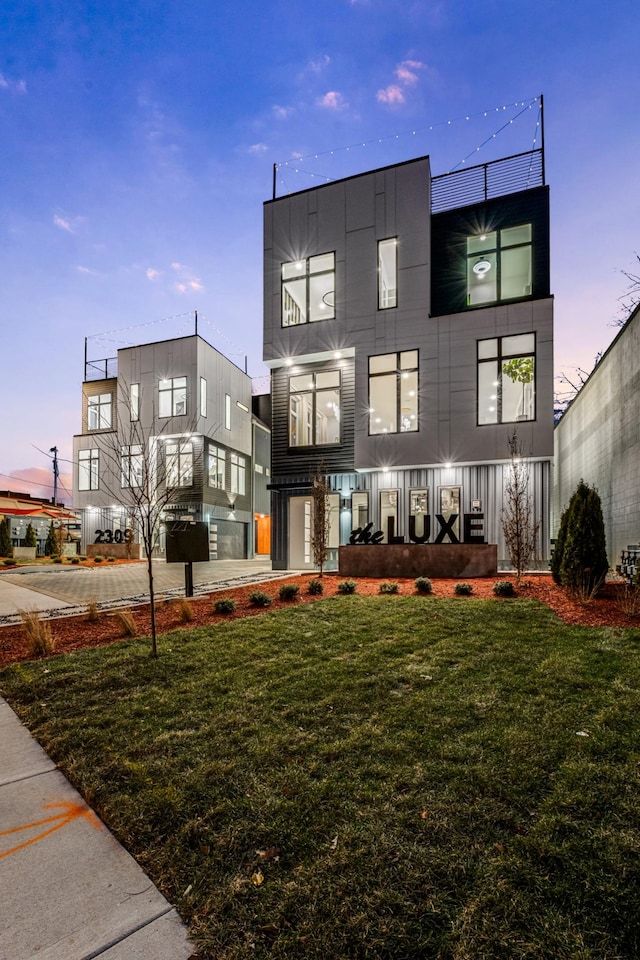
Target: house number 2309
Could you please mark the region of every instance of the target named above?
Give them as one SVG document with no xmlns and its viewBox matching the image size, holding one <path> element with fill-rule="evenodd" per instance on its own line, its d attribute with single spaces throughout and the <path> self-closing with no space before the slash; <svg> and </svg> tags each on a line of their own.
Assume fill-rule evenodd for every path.
<svg viewBox="0 0 640 960">
<path fill-rule="evenodd" d="M 97 529 L 95 532 L 95 538 L 94 543 L 131 543 L 133 540 L 133 531 L 129 528 L 127 528 L 123 531 L 118 528 L 115 532 L 110 529 L 103 530 Z"/>
</svg>

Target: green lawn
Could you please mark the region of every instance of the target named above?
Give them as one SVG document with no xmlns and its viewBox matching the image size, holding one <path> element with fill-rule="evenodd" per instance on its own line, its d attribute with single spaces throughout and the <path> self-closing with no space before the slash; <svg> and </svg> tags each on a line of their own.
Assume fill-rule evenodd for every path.
<svg viewBox="0 0 640 960">
<path fill-rule="evenodd" d="M 205 958 L 431 958 L 441 960 L 498 960 L 502 958 L 636 960 L 640 955 L 640 632 L 569 627 L 534 601 L 352 596 L 337 598 L 160 638 L 160 660 L 150 660 L 145 639 L 9 668 L 0 674 L 0 689 L 64 771 L 185 918 Z"/>
</svg>

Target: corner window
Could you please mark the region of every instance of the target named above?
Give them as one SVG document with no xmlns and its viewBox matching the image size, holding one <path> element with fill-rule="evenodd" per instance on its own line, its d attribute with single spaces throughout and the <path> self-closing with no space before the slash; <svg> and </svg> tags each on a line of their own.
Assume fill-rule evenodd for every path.
<svg viewBox="0 0 640 960">
<path fill-rule="evenodd" d="M 514 227 L 504 228 L 467 238 L 467 305 L 472 306 L 499 301 L 531 297 L 532 287 L 532 228 L 530 223 Z"/>
<path fill-rule="evenodd" d="M 282 327 L 335 318 L 335 254 L 332 252 L 282 264 Z"/>
<path fill-rule="evenodd" d="M 369 357 L 369 435 L 389 433 L 413 432 L 418 430 L 418 350 Z"/>
<path fill-rule="evenodd" d="M 159 381 L 159 417 L 165 417 L 179 416 L 187 414 L 187 377 L 181 377 Z"/>
<path fill-rule="evenodd" d="M 121 486 L 124 488 L 138 488 L 142 486 L 143 480 L 143 446 L 139 444 L 123 445 L 121 451 Z"/>
<path fill-rule="evenodd" d="M 193 485 L 193 445 L 191 440 L 167 440 L 165 449 L 166 459 L 166 487 L 187 487 Z"/>
<path fill-rule="evenodd" d="M 130 420 L 136 423 L 139 419 L 140 389 L 140 383 L 132 383 L 130 387 L 129 399 L 130 415 Z"/>
<path fill-rule="evenodd" d="M 112 395 L 109 393 L 87 397 L 87 403 L 88 425 L 88 430 L 95 430 L 110 429 L 112 425 Z"/>
<path fill-rule="evenodd" d="M 397 306 L 397 242 L 396 238 L 378 241 L 378 310 L 392 308 Z"/>
<path fill-rule="evenodd" d="M 99 489 L 99 452 L 97 448 L 80 450 L 78 456 L 78 490 L 83 491 L 95 490 Z"/>
<path fill-rule="evenodd" d="M 525 334 L 478 341 L 478 425 L 535 420 L 535 334 Z"/>
<path fill-rule="evenodd" d="M 200 380 L 200 414 L 203 418 L 207 416 L 207 383 L 206 379 L 201 377 Z"/>
<path fill-rule="evenodd" d="M 208 467 L 208 486 L 223 490 L 225 489 L 226 461 L 226 451 L 222 448 L 211 444 L 209 448 Z"/>
<path fill-rule="evenodd" d="M 289 408 L 289 445 L 293 447 L 302 446 L 313 446 L 340 443 L 340 371 L 326 371 L 290 377 L 289 384 L 290 399 Z"/>
<path fill-rule="evenodd" d="M 231 465 L 230 492 L 241 496 L 245 495 L 246 491 L 246 461 L 244 457 L 238 454 L 231 453 L 230 458 Z"/>
</svg>

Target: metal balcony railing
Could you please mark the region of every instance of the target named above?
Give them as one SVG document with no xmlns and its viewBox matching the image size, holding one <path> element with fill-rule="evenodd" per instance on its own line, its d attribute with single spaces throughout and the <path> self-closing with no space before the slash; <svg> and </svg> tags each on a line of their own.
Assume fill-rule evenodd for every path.
<svg viewBox="0 0 640 960">
<path fill-rule="evenodd" d="M 113 378 L 117 377 L 117 356 L 112 358 L 98 359 L 90 361 L 85 360 L 85 373 L 84 378 L 85 382 Z"/>
<path fill-rule="evenodd" d="M 437 213 L 544 185 L 544 151 L 540 148 L 528 152 L 437 176 L 432 178 L 432 212 Z"/>
</svg>

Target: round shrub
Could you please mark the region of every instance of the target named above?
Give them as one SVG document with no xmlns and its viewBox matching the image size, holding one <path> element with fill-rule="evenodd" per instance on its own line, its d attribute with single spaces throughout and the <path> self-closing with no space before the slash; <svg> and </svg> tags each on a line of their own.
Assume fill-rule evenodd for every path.
<svg viewBox="0 0 640 960">
<path fill-rule="evenodd" d="M 7 566 L 11 566 L 15 565 L 15 561 L 10 558 L 6 558 L 3 560 L 3 564 Z"/>
<path fill-rule="evenodd" d="M 213 606 L 215 613 L 226 614 L 233 613 L 236 608 L 236 602 L 231 598 L 220 598 L 214 602 Z"/>
<path fill-rule="evenodd" d="M 314 578 L 309 581 L 307 589 L 308 594 L 313 595 L 323 595 L 323 584 L 321 580 Z"/>
<path fill-rule="evenodd" d="M 426 595 L 432 593 L 432 584 L 430 579 L 426 577 L 418 577 L 415 581 L 415 586 L 418 593 Z"/>
<path fill-rule="evenodd" d="M 473 589 L 471 584 L 464 582 L 459 582 L 455 584 L 454 593 L 459 596 L 467 596 L 471 594 Z"/>
<path fill-rule="evenodd" d="M 110 556 L 110 557 L 107 558 L 107 562 L 110 563 L 116 562 L 115 561 L 115 557 Z"/>
<path fill-rule="evenodd" d="M 63 558 L 59 556 L 54 556 L 52 559 L 54 564 L 62 564 L 63 562 Z"/>
<path fill-rule="evenodd" d="M 78 565 L 80 561 L 79 558 L 80 557 L 75 556 L 73 557 L 72 557 L 70 562 L 74 565 Z"/>
<path fill-rule="evenodd" d="M 507 580 L 502 580 L 500 581 L 496 581 L 493 586 L 493 592 L 495 596 L 502 597 L 513 597 L 515 593 L 514 587 L 512 582 Z"/>
<path fill-rule="evenodd" d="M 388 581 L 380 584 L 379 589 L 379 594 L 397 594 L 399 591 L 399 586 L 397 582 L 393 581 Z"/>
<path fill-rule="evenodd" d="M 298 597 L 300 588 L 297 584 L 283 584 L 279 590 L 279 599 L 285 601 L 292 601 Z"/>
<path fill-rule="evenodd" d="M 272 601 L 272 599 L 270 595 L 262 591 L 253 591 L 249 596 L 249 601 L 251 606 L 264 608 L 270 605 Z"/>
<path fill-rule="evenodd" d="M 104 557 L 100 555 L 98 555 L 93 558 L 94 559 L 94 563 L 98 564 L 103 562 L 104 561 Z"/>
<path fill-rule="evenodd" d="M 351 579 L 346 580 L 342 581 L 338 584 L 337 589 L 337 593 L 346 595 L 355 593 L 357 589 L 357 585 L 355 581 Z"/>
</svg>

